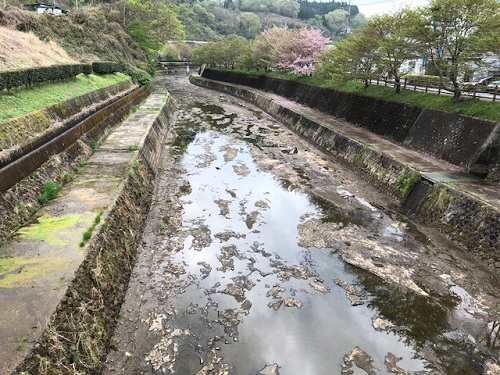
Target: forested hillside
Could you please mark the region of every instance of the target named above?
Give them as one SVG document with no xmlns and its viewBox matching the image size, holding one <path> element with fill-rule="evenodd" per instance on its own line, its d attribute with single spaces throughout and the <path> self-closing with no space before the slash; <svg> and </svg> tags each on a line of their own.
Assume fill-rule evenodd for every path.
<svg viewBox="0 0 500 375">
<path fill-rule="evenodd" d="M 119 0 L 104 1 L 62 0 L 56 3 L 69 12 L 60 16 L 36 13 L 20 0 L 5 0 L 5 7 L 0 12 L 0 26 L 14 30 L 32 34 L 34 38 L 51 47 L 46 49 L 46 60 L 32 59 L 31 64 L 36 66 L 65 60 L 57 55 L 67 53 L 67 60 L 86 62 L 105 60 L 123 63 L 129 70 L 137 69 L 152 72 L 156 63 L 155 55 L 160 54 L 173 58 L 189 58 L 192 50 L 182 43 L 173 46 L 166 41 L 194 40 L 211 41 L 239 36 L 252 41 L 263 31 L 278 26 L 294 29 L 312 27 L 320 30 L 324 36 L 336 40 L 344 38 L 348 30 L 364 24 L 364 17 L 359 14 L 356 6 L 350 6 L 345 2 L 327 2 L 284 0 Z M 3 47 L 0 69 L 10 69 L 25 66 L 31 62 L 15 57 L 28 43 L 19 43 L 18 38 L 9 33 L 1 33 L 0 42 Z M 5 51 L 13 51 L 12 55 Z M 30 51 L 26 49 L 27 56 Z"/>
<path fill-rule="evenodd" d="M 236 35 L 252 39 L 261 31 L 276 25 L 292 28 L 311 26 L 321 29 L 325 35 L 334 39 L 339 39 L 345 34 L 348 27 L 353 28 L 357 27 L 364 23 L 364 19 L 356 6 L 350 6 L 345 2 L 339 2 L 333 1 L 327 2 L 284 0 L 196 0 L 175 0 L 174 2 L 179 8 L 179 18 L 185 27 L 186 37 L 190 39 L 203 40 L 212 40 L 227 36 Z"/>
</svg>

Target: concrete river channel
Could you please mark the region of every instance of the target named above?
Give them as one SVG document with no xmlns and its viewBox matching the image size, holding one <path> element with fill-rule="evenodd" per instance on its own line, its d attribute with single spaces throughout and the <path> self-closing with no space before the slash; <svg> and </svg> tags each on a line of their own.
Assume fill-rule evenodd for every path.
<svg viewBox="0 0 500 375">
<path fill-rule="evenodd" d="M 162 158 L 162 170 L 158 177 L 151 208 L 137 260 L 104 368 L 104 374 L 370 374 L 496 374 L 498 350 L 481 305 L 454 279 L 459 271 L 467 278 L 467 265 L 455 245 L 432 230 L 417 226 L 400 214 L 393 199 L 364 181 L 346 165 L 329 158 L 255 107 L 231 96 L 191 85 L 185 76 L 167 76 L 160 81 L 173 97 L 177 108 Z"/>
</svg>

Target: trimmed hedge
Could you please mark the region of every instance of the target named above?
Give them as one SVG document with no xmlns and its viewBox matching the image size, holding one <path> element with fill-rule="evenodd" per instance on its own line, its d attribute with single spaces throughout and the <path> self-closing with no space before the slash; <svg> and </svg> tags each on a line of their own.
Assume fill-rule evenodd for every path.
<svg viewBox="0 0 500 375">
<path fill-rule="evenodd" d="M 35 84 L 46 82 L 52 82 L 72 78 L 82 73 L 88 75 L 93 73 L 98 74 L 108 74 L 118 72 L 122 70 L 121 64 L 110 62 L 96 62 L 92 64 L 76 64 L 56 65 L 19 70 L 0 72 L 0 91 L 6 89 L 8 90 L 22 86 L 30 87 Z"/>
<path fill-rule="evenodd" d="M 440 83 L 440 77 L 438 76 L 427 75 L 421 74 L 408 74 L 403 77 L 407 79 L 407 84 L 415 84 L 424 86 L 435 87 L 439 87 Z"/>
<path fill-rule="evenodd" d="M 88 64 L 67 64 L 65 65 L 57 65 L 42 67 L 11 71 L 4 72 L 0 72 L 0 91 L 4 89 L 9 90 L 23 85 L 27 87 L 44 82 L 52 82 L 72 78 L 82 73 L 90 75 L 92 67 Z"/>
<path fill-rule="evenodd" d="M 122 71 L 122 65 L 118 63 L 112 62 L 96 62 L 92 63 L 92 69 L 95 74 L 111 74 L 113 73 Z"/>
</svg>

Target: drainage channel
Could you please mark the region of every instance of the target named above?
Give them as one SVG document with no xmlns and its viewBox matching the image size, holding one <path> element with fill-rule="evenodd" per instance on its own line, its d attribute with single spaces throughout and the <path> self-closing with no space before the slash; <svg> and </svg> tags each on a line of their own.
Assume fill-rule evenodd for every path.
<svg viewBox="0 0 500 375">
<path fill-rule="evenodd" d="M 127 114 L 131 107 L 140 103 L 149 94 L 149 90 L 147 86 L 143 86 L 92 114 L 82 121 L 74 125 L 68 129 L 61 129 L 57 132 L 50 134 L 50 139 L 44 139 L 33 147 L 26 150 L 24 154 L 20 155 L 16 155 L 16 159 L 7 161 L 0 170 L 0 193 L 3 193 L 23 179 L 34 172 L 54 155 L 58 154 L 70 147 L 79 139 L 86 134 L 92 139 L 99 139 L 104 133 L 106 128 L 118 122 Z"/>
<path fill-rule="evenodd" d="M 165 77 L 165 84 L 179 105 L 177 119 L 172 128 L 137 261 L 104 368 L 105 374 L 365 374 L 482 374 L 485 368 L 495 369 L 495 343 L 484 339 L 489 333 L 484 306 L 460 285 L 465 275 L 462 253 L 448 240 L 421 230 L 397 212 L 393 201 L 356 176 L 346 165 L 333 161 L 255 107 L 232 97 L 193 86 L 178 77 Z"/>
<path fill-rule="evenodd" d="M 64 186 L 59 196 L 40 209 L 31 221 L 18 230 L 12 238 L 0 247 L 0 373 L 9 374 L 31 353 L 35 353 L 34 359 L 17 369 L 35 373 L 69 371 L 78 357 L 85 361 L 85 366 L 95 365 L 87 356 L 82 347 L 98 353 L 98 347 L 107 343 L 103 336 L 92 337 L 92 326 L 78 318 L 81 314 L 99 320 L 99 335 L 113 326 L 114 313 L 121 302 L 118 291 L 125 289 L 127 270 L 130 266 L 123 262 L 132 261 L 133 256 L 120 255 L 120 266 L 101 260 L 108 250 L 113 254 L 121 254 L 127 246 L 135 247 L 134 239 L 141 230 L 141 223 L 148 208 L 148 191 L 156 173 L 155 156 L 157 146 L 163 139 L 162 131 L 167 125 L 165 110 L 166 92 L 162 90 L 150 95 L 137 111 L 116 127 L 86 163 L 81 164 L 73 180 Z M 141 90 L 130 103 L 141 99 L 148 90 Z M 58 338 L 63 341 L 53 346 L 45 340 Z M 135 223 L 133 228 L 123 228 L 128 222 Z M 113 275 L 112 286 L 101 286 L 109 282 Z M 77 337 L 69 345 L 70 336 Z M 114 294 L 110 298 L 105 294 L 110 291 Z M 63 321 L 68 315 L 72 321 Z M 127 191 L 129 186 L 136 190 Z M 74 129 L 78 134 L 82 129 Z"/>
</svg>

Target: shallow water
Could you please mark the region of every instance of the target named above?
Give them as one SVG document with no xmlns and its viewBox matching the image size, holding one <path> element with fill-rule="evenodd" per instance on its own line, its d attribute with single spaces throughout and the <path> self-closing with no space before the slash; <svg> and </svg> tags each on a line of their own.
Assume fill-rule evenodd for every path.
<svg viewBox="0 0 500 375">
<path fill-rule="evenodd" d="M 230 364 L 238 373 L 249 374 L 261 369 L 267 364 L 277 363 L 284 374 L 326 374 L 341 364 L 343 356 L 356 346 L 369 350 L 376 368 L 384 368 L 383 359 L 390 352 L 403 359 L 399 364 L 408 370 L 422 370 L 424 362 L 413 358 L 415 353 L 412 347 L 405 344 L 398 335 L 374 331 L 371 321 L 374 311 L 368 306 L 352 307 L 343 290 L 333 282 L 334 277 L 356 284 L 360 279 L 339 257 L 328 249 L 309 249 L 298 246 L 296 229 L 305 215 L 326 220 L 334 220 L 331 214 L 337 208 L 324 202 L 319 206 L 305 194 L 285 189 L 271 173 L 260 171 L 252 159 L 249 145 L 234 137 L 209 130 L 197 135 L 189 145 L 181 162 L 188 175 L 184 177 L 190 188 L 190 193 L 181 197 L 183 210 L 182 227 L 191 232 L 198 229 L 209 232 L 211 243 L 196 244 L 197 237 L 187 236 L 182 246 L 168 262 L 168 267 L 182 268 L 183 272 L 173 286 L 181 289 L 182 293 L 170 297 L 169 302 L 178 313 L 171 321 L 171 329 L 189 330 L 189 334 L 179 337 L 179 353 L 175 369 L 177 373 L 191 373 L 200 367 L 199 359 L 207 349 L 206 343 L 218 335 L 221 339 L 213 344 L 225 362 Z M 237 325 L 223 327 L 217 322 L 219 311 L 242 308 L 242 312 L 236 313 Z M 371 221 L 372 206 L 368 210 L 351 219 L 338 212 L 335 221 L 348 225 Z M 292 298 L 301 304 L 302 308 L 281 306 L 276 310 L 268 305 L 277 299 Z M 304 278 L 285 275 L 280 279 L 279 274 L 295 267 L 304 267 L 309 274 Z M 229 144 L 239 152 L 230 162 L 224 159 L 224 146 Z M 236 298 L 224 291 L 228 285 L 244 285 Z M 330 290 L 325 294 L 315 291 L 308 282 L 316 282 Z M 250 212 L 258 212 L 255 223 L 250 227 L 244 220 Z M 234 256 L 221 256 L 221 248 L 233 246 Z M 221 215 L 221 208 L 216 201 L 221 199 L 228 202 L 226 212 Z M 272 287 L 284 288 L 274 296 L 267 296 Z M 217 234 L 230 232 L 234 237 L 217 239 Z M 256 202 L 264 202 L 269 208 L 256 208 Z M 251 308 L 247 311 L 241 306 L 250 300 Z M 204 348 L 198 354 L 195 349 L 198 345 Z"/>
<path fill-rule="evenodd" d="M 107 373 L 133 373 L 139 369 L 148 373 L 202 374 L 209 373 L 254 374 L 272 364 L 277 364 L 281 374 L 384 374 L 390 372 L 384 361 L 390 353 L 399 358 L 397 365 L 401 371 L 431 370 L 436 365 L 424 360 L 423 349 L 449 330 L 448 319 L 459 300 L 451 297 L 421 295 L 403 286 L 389 283 L 369 272 L 345 262 L 337 250 L 369 241 L 415 253 L 426 251 L 425 237 L 398 219 L 394 219 L 379 209 L 359 192 L 353 193 L 345 180 L 339 176 L 328 200 L 311 192 L 306 184 L 315 184 L 313 171 L 304 165 L 287 165 L 290 157 L 302 157 L 305 151 L 301 148 L 297 156 L 288 142 L 290 135 L 267 116 L 256 115 L 244 107 L 241 115 L 231 111 L 232 106 L 193 101 L 190 97 L 181 97 L 179 113 L 168 148 L 169 152 L 149 223 L 152 232 L 144 244 L 143 257 L 134 273 L 124 315 L 115 340 L 121 340 L 126 359 L 108 358 Z M 324 246 L 312 246 L 304 230 L 314 220 L 349 234 L 352 238 L 333 239 Z M 357 346 L 365 352 L 363 370 L 345 359 Z M 391 324 L 383 330 L 374 328 L 377 317 Z M 327 161 L 322 170 L 333 175 L 337 167 Z M 348 289 L 358 300 L 354 307 L 347 295 Z M 274 149 L 274 153 L 263 153 L 262 148 Z M 277 138 L 262 138 L 265 133 L 272 134 Z M 311 158 L 323 164 L 321 156 Z"/>
</svg>

